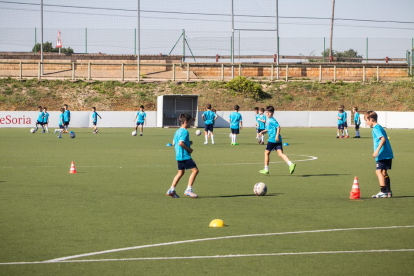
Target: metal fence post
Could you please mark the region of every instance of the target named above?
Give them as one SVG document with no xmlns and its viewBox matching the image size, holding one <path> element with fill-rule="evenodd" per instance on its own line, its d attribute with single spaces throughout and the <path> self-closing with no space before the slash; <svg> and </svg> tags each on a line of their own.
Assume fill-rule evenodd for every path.
<svg viewBox="0 0 414 276">
<path fill-rule="evenodd" d="M 337 70 L 337 68 L 335 64 L 334 66 L 334 82 L 336 82 Z"/>
<path fill-rule="evenodd" d="M 85 28 L 85 52 L 87 55 L 87 28 Z"/>
<path fill-rule="evenodd" d="M 368 38 L 366 38 L 366 63 L 368 63 Z"/>
<path fill-rule="evenodd" d="M 91 63 L 88 63 L 88 80 L 91 80 Z"/>
<path fill-rule="evenodd" d="M 41 62 L 39 62 L 38 67 L 38 80 L 42 79 L 41 78 Z"/>
<path fill-rule="evenodd" d="M 319 82 L 322 82 L 322 65 L 320 65 L 319 68 Z"/>
<path fill-rule="evenodd" d="M 187 63 L 187 81 L 191 80 L 190 79 L 190 63 Z"/>
<path fill-rule="evenodd" d="M 364 65 L 363 68 L 363 82 L 366 82 L 366 69 Z"/>
<path fill-rule="evenodd" d="M 271 81 L 275 80 L 274 79 L 274 67 L 275 66 L 271 65 Z"/>
<path fill-rule="evenodd" d="M 286 82 L 288 82 L 289 69 L 289 65 L 286 65 Z"/>
<path fill-rule="evenodd" d="M 75 80 L 75 64 L 76 63 L 72 62 L 72 80 Z"/>
<path fill-rule="evenodd" d="M 173 65 L 173 81 L 177 80 L 176 79 L 175 65 L 174 63 Z"/>
<path fill-rule="evenodd" d="M 22 80 L 22 63 L 20 60 L 20 80 Z"/>
<path fill-rule="evenodd" d="M 224 81 L 224 64 L 221 64 L 221 80 Z"/>
<path fill-rule="evenodd" d="M 378 65 L 377 68 L 377 82 L 379 82 L 380 70 Z"/>
<path fill-rule="evenodd" d="M 121 68 L 121 80 L 123 83 L 124 79 L 124 63 L 122 63 Z"/>
<path fill-rule="evenodd" d="M 241 63 L 239 65 L 239 76 L 243 75 L 242 74 L 241 72 L 242 68 Z"/>
</svg>

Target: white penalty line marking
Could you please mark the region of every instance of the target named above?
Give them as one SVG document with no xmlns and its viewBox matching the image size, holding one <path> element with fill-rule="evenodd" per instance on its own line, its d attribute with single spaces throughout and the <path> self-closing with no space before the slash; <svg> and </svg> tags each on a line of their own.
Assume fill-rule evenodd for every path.
<svg viewBox="0 0 414 276">
<path fill-rule="evenodd" d="M 101 259 L 79 260 L 70 260 L 54 262 L 49 261 L 39 262 L 24 262 L 4 263 L 0 263 L 0 265 L 13 265 L 36 264 L 45 264 L 68 263 L 79 263 L 102 262 L 131 261 L 163 260 L 177 260 L 200 259 L 208 259 L 229 258 L 252 257 L 280 256 L 287 256 L 310 255 L 337 254 L 365 253 L 382 253 L 405 252 L 414 252 L 414 249 L 380 249 L 376 250 L 364 250 L 342 251 L 332 251 L 298 252 L 276 253 L 247 254 L 227 255 L 199 256 L 194 256 L 172 257 L 154 257 L 132 258 L 110 259 Z"/>
<path fill-rule="evenodd" d="M 128 168 L 149 167 L 166 167 L 177 166 L 175 165 L 171 165 L 165 164 L 167 165 L 148 165 L 126 166 L 77 166 L 75 167 L 82 168 Z M 262 162 L 258 162 L 254 163 L 228 163 L 202 164 L 201 162 L 200 166 L 222 166 L 243 165 L 259 165 L 264 163 Z M 27 168 L 47 168 L 68 167 L 66 166 L 12 166 L 3 166 L 5 167 L 0 167 L 0 169 L 6 169 Z M 307 157 L 307 159 L 293 160 L 290 161 L 294 162 L 300 162 L 313 161 L 318 159 L 318 157 L 305 155 L 291 154 L 288 155 L 290 156 L 294 156 Z M 285 163 L 284 161 L 278 161 L 274 162 L 270 162 L 270 164 L 274 164 Z"/>
<path fill-rule="evenodd" d="M 389 229 L 408 228 L 414 228 L 414 225 L 409 225 L 407 226 L 397 226 L 375 227 L 353 228 L 332 229 L 316 230 L 301 231 L 287 232 L 267 233 L 261 234 L 253 234 L 230 236 L 208 238 L 179 241 L 163 243 L 145 245 L 130 247 L 114 249 L 82 254 L 63 257 L 44 261 L 30 262 L 18 262 L 0 263 L 2 265 L 35 264 L 55 263 L 66 262 L 76 262 L 95 261 L 99 260 L 71 260 L 79 258 L 98 255 L 138 249 L 158 247 L 165 246 L 198 242 L 220 240 L 240 238 L 253 237 L 273 236 L 280 235 L 305 234 L 310 233 L 318 233 L 335 232 L 344 231 L 367 230 Z M 298 253 L 271 253 L 274 254 L 300 254 Z M 144 260 L 156 259 L 158 258 L 140 258 Z M 189 257 L 168 257 L 171 258 L 191 258 Z M 311 254 L 310 252 L 302 252 L 302 254 Z M 244 256 L 242 255 L 227 255 L 230 256 Z M 342 251 L 334 251 L 337 252 L 344 252 Z M 204 257 L 202 256 L 198 256 L 199 258 Z M 209 256 L 204 256 L 205 259 Z M 414 250 L 414 249 L 406 249 L 409 250 Z M 404 248 L 399 250 L 405 250 Z M 123 260 L 121 259 L 115 259 L 118 260 Z M 317 254 L 317 252 L 312 254 Z"/>
</svg>

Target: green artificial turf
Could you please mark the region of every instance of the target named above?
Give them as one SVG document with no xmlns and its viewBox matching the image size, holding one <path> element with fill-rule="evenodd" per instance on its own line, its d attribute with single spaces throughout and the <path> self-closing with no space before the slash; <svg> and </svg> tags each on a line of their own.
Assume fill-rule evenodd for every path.
<svg viewBox="0 0 414 276">
<path fill-rule="evenodd" d="M 248 236 L 173 244 L 75 258 L 71 261 L 113 259 L 265 254 L 333 251 L 337 254 L 312 254 L 216 258 L 149 260 L 133 260 L 98 262 L 0 264 L 0 275 L 220 275 L 348 275 L 352 274 L 371 275 L 385 274 L 402 275 L 411 273 L 414 268 L 414 252 L 381 252 L 337 253 L 341 251 L 414 249 L 414 228 L 394 228 L 372 229 L 373 227 L 414 226 L 414 207 L 413 167 L 414 148 L 412 130 L 387 130 L 395 156 L 392 169 L 389 173 L 394 197 L 390 199 L 372 199 L 371 196 L 379 191 L 375 170 L 371 133 L 369 129 L 361 129 L 361 139 L 335 139 L 336 129 L 282 128 L 283 141 L 290 144 L 283 149 L 292 161 L 298 161 L 295 173 L 290 176 L 288 166 L 273 152 L 271 156 L 270 174 L 266 176 L 258 173 L 263 167 L 264 147 L 256 143 L 254 129 L 243 129 L 238 138 L 239 146 L 230 146 L 229 129 L 215 129 L 215 145 L 203 145 L 204 136 L 196 137 L 194 128 L 189 131 L 194 151 L 192 155 L 200 170 L 194 186 L 199 199 L 190 199 L 183 195 L 190 172 L 186 173 L 176 188 L 180 199 L 173 199 L 165 195 L 177 171 L 174 149 L 165 145 L 172 141 L 175 129 L 145 129 L 144 136 L 131 137 L 132 129 L 101 129 L 95 136 L 90 129 L 75 129 L 76 138 L 57 139 L 55 134 L 30 134 L 29 129 L 0 129 L 0 263 L 44 261 L 68 256 L 114 249 L 217 237 L 273 233 L 298 232 L 280 235 Z M 359 178 L 362 199 L 348 200 L 355 175 Z M 268 194 L 263 197 L 253 195 L 253 185 L 262 181 L 268 185 Z M 210 220 L 221 218 L 227 226 L 223 228 L 208 228 Z M 77 174 L 69 174 L 71 161 L 75 162 Z M 302 231 L 340 229 L 340 231 L 316 232 Z M 312 161 L 302 161 L 313 157 L 318 157 Z"/>
</svg>

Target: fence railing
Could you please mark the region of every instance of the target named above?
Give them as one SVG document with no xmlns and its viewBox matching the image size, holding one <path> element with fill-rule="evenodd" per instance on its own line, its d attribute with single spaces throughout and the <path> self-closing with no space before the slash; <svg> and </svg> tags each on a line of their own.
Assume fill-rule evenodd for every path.
<svg viewBox="0 0 414 276">
<path fill-rule="evenodd" d="M 226 63 L 140 63 L 139 68 L 136 63 L 103 63 L 61 62 L 0 62 L 0 77 L 9 77 L 21 79 L 27 78 L 48 79 L 68 79 L 73 81 L 82 79 L 90 81 L 95 80 L 143 81 L 160 80 L 185 81 L 208 80 L 219 80 L 223 81 L 232 79 L 236 76 L 244 76 L 262 80 L 277 81 L 301 80 L 333 81 L 359 81 L 366 82 L 370 80 L 378 81 L 383 80 L 395 80 L 403 78 L 410 78 L 413 82 L 413 64 L 360 64 L 328 63 L 286 64 L 277 65 L 265 63 L 261 64 L 247 63 L 232 64 Z"/>
</svg>

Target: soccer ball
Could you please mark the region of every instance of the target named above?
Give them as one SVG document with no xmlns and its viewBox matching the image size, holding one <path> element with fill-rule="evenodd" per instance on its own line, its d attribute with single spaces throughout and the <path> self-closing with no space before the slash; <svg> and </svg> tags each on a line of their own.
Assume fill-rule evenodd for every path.
<svg viewBox="0 0 414 276">
<path fill-rule="evenodd" d="M 202 135 L 201 134 L 201 131 L 199 130 L 198 130 L 194 133 L 198 136 Z"/>
<path fill-rule="evenodd" d="M 33 128 L 29 130 L 31 131 L 30 132 L 33 134 L 37 131 Z"/>
<path fill-rule="evenodd" d="M 132 132 L 132 136 L 137 136 L 137 131 L 136 130 Z"/>
<path fill-rule="evenodd" d="M 264 196 L 267 192 L 267 187 L 265 183 L 261 182 L 254 184 L 254 193 L 258 196 Z"/>
<path fill-rule="evenodd" d="M 74 132 L 72 130 L 70 133 L 70 138 L 75 138 L 76 136 Z"/>
</svg>

